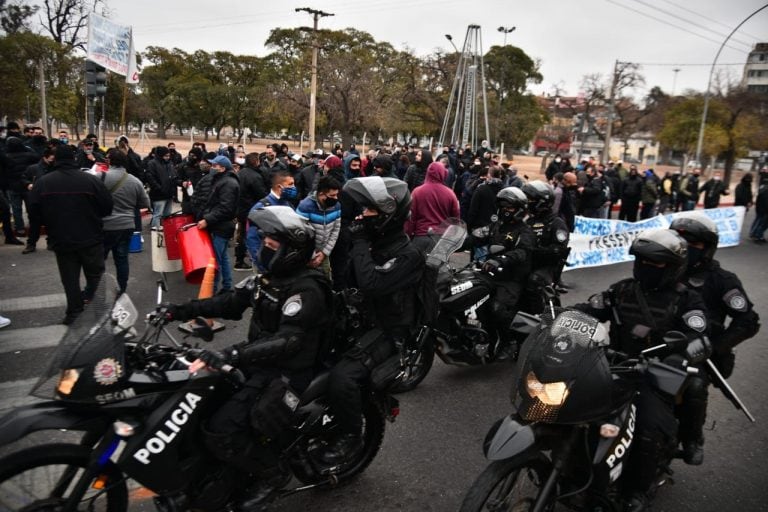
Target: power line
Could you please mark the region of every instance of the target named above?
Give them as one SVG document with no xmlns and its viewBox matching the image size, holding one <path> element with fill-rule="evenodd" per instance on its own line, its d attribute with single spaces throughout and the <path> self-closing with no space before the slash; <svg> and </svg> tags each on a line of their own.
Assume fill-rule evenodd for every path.
<svg viewBox="0 0 768 512">
<path fill-rule="evenodd" d="M 708 67 L 712 65 L 711 63 L 635 63 L 642 66 L 668 66 L 691 67 Z M 745 66 L 745 61 L 740 63 L 718 63 L 717 66 Z"/>
<path fill-rule="evenodd" d="M 731 26 L 728 25 L 719 20 L 714 19 L 704 15 L 699 12 L 687 8 L 681 5 L 675 3 L 669 0 L 660 0 L 679 9 L 695 15 L 726 28 L 731 29 Z M 742 34 L 755 40 L 759 42 L 764 38 L 752 35 L 746 32 L 742 32 Z"/>
<path fill-rule="evenodd" d="M 720 33 L 715 31 L 710 28 L 690 20 L 684 18 L 669 11 L 653 5 L 643 0 L 634 0 L 635 2 L 660 12 L 670 17 L 689 24 L 701 29 L 709 31 L 718 36 L 725 38 L 727 34 Z M 752 44 L 733 38 L 732 41 L 746 46 L 752 49 Z"/>
<path fill-rule="evenodd" d="M 630 7 L 619 3 L 613 0 L 605 0 L 608 2 L 647 17 L 664 24 L 668 25 L 695 36 L 706 40 L 716 44 L 720 44 L 720 41 L 712 39 L 700 34 L 651 15 L 647 13 Z M 750 53 L 745 50 L 725 45 L 729 48 L 747 54 Z"/>
</svg>

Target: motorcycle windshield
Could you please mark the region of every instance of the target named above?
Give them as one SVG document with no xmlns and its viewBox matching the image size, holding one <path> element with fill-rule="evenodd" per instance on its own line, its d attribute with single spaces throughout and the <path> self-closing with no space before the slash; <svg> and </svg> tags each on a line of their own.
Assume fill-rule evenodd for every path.
<svg viewBox="0 0 768 512">
<path fill-rule="evenodd" d="M 462 247 L 467 235 L 467 231 L 465 223 L 459 219 L 449 218 L 444 221 L 441 225 L 433 229 L 434 233 L 440 235 L 440 238 L 427 256 L 427 264 L 432 267 L 437 268 L 446 263 L 452 254 Z"/>
<path fill-rule="evenodd" d="M 609 340 L 607 330 L 594 318 L 580 311 L 566 310 L 555 313 L 555 318 L 544 314 L 541 325 L 527 339 L 522 347 L 513 383 L 512 398 L 519 414 L 524 420 L 571 424 L 592 421 L 609 413 L 616 407 L 618 389 L 613 384 L 613 379 L 603 347 L 607 346 Z"/>
<path fill-rule="evenodd" d="M 117 285 L 113 277 L 106 273 L 102 278 L 90 303 L 86 305 L 84 310 L 68 328 L 60 340 L 49 365 L 31 392 L 33 396 L 45 399 L 92 403 L 97 401 L 95 397 L 121 389 L 126 377 L 124 342 L 126 332 L 131 329 L 138 317 L 137 311 L 127 294 L 116 297 Z"/>
</svg>

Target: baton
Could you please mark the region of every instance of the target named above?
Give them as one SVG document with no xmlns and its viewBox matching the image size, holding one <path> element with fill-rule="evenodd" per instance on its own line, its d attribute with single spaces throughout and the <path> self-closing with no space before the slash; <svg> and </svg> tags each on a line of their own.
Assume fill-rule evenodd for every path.
<svg viewBox="0 0 768 512">
<path fill-rule="evenodd" d="M 711 360 L 707 358 L 707 365 L 716 378 L 722 386 L 721 390 L 726 397 L 735 405 L 735 407 L 743 412 L 752 423 L 756 422 L 756 420 L 736 394 L 735 392 L 728 383 Z"/>
</svg>

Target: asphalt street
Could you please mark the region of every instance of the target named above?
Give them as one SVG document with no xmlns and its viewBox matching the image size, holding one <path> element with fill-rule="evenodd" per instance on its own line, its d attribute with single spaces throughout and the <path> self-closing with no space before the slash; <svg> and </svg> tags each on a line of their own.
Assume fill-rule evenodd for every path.
<svg viewBox="0 0 768 512">
<path fill-rule="evenodd" d="M 401 413 L 394 424 L 388 424 L 382 449 L 370 467 L 352 483 L 336 489 L 308 491 L 285 498 L 274 505 L 274 511 L 336 511 L 341 512 L 456 511 L 467 489 L 485 466 L 480 444 L 493 421 L 509 412 L 510 363 L 471 368 L 448 367 L 437 360 L 431 372 L 416 390 L 400 396 Z M 674 511 L 768 511 L 768 428 L 768 401 L 764 399 L 767 390 L 768 358 L 766 351 L 766 327 L 758 336 L 738 348 L 737 369 L 730 382 L 758 420 L 753 425 L 715 390 L 711 390 L 704 465 L 694 468 L 675 461 L 675 484 L 660 491 L 653 510 Z M 64 314 L 64 297 L 53 254 L 45 249 L 42 240 L 36 253 L 21 255 L 21 247 L 0 245 L 0 314 L 12 318 L 12 325 L 0 331 L 0 412 L 30 401 L 27 392 L 44 368 L 63 327 L 58 324 Z M 741 246 L 719 250 L 717 257 L 724 267 L 738 273 L 764 324 L 768 322 L 768 246 L 757 246 L 744 237 Z M 582 301 L 632 272 L 630 263 L 566 272 L 564 280 L 574 287 L 563 299 L 564 306 Z M 141 312 L 149 312 L 155 307 L 157 274 L 152 273 L 149 243 L 145 243 L 145 251 L 131 255 L 131 277 L 127 291 Z M 169 274 L 167 300 L 182 301 L 197 296 L 198 286 L 186 284 L 180 273 Z M 223 346 L 244 340 L 247 322 L 225 322 L 226 330 L 217 335 L 214 345 Z M 45 435 L 37 435 L 0 450 L 0 455 L 48 439 Z M 135 502 L 131 510 L 154 510 L 147 500 Z M 748 227 L 754 215 L 749 213 L 744 224 Z M 244 272 L 235 272 L 235 279 L 247 277 Z M 107 271 L 114 272 L 113 264 L 108 262 Z"/>
</svg>

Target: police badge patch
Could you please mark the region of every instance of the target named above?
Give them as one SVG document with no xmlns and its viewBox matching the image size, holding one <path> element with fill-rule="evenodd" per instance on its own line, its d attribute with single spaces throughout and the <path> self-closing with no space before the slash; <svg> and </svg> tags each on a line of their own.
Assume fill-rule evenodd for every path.
<svg viewBox="0 0 768 512">
<path fill-rule="evenodd" d="M 698 332 L 703 332 L 706 327 L 706 320 L 703 311 L 699 310 L 691 310 L 683 315 L 682 317 L 687 326 L 694 330 Z"/>
<path fill-rule="evenodd" d="M 292 296 L 287 299 L 283 306 L 282 311 L 283 315 L 291 317 L 297 315 L 301 311 L 302 307 L 302 301 L 301 296 L 298 294 Z"/>
<path fill-rule="evenodd" d="M 568 238 L 568 234 L 567 232 L 562 230 L 558 230 L 556 233 L 556 237 L 557 241 L 561 243 L 566 241 Z"/>
<path fill-rule="evenodd" d="M 723 301 L 727 304 L 729 308 L 735 311 L 742 312 L 747 311 L 748 307 L 747 299 L 741 291 L 737 288 L 729 291 L 723 296 Z"/>
</svg>

